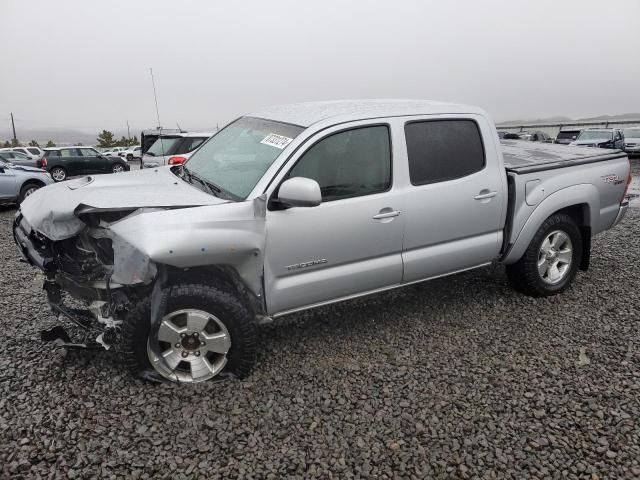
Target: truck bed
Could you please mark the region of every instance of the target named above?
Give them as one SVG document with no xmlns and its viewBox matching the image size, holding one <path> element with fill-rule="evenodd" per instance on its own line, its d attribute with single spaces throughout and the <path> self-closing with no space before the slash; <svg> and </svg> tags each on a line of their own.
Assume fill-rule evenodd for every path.
<svg viewBox="0 0 640 480">
<path fill-rule="evenodd" d="M 619 158 L 626 158 L 626 153 L 616 150 L 588 147 L 582 147 L 515 140 L 500 140 L 506 171 L 521 174 L 598 162 Z"/>
</svg>

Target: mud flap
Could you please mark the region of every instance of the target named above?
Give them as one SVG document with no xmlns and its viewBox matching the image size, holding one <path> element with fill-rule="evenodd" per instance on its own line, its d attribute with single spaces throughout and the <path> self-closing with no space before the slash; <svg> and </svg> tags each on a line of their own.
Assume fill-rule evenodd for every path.
<svg viewBox="0 0 640 480">
<path fill-rule="evenodd" d="M 583 271 L 587 271 L 590 265 L 591 249 L 591 228 L 587 226 L 581 226 L 580 229 L 582 236 L 582 256 L 579 268 Z"/>
</svg>

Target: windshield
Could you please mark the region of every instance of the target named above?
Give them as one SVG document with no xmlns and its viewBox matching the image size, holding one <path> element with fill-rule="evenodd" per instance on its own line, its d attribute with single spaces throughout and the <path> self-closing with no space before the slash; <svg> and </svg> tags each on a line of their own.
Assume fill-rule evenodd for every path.
<svg viewBox="0 0 640 480">
<path fill-rule="evenodd" d="M 271 165 L 289 143 L 303 131 L 302 127 L 273 121 L 247 117 L 242 117 L 229 125 L 212 137 L 197 150 L 185 164 L 188 171 L 241 199 L 245 199 Z"/>
<path fill-rule="evenodd" d="M 182 137 L 159 137 L 152 145 L 146 153 L 146 154 L 154 156 L 161 156 L 168 155 L 172 154 L 171 150 L 174 146 Z"/>
<path fill-rule="evenodd" d="M 640 138 L 640 128 L 628 128 L 623 130 L 623 133 L 625 137 L 632 138 Z"/>
<path fill-rule="evenodd" d="M 578 140 L 612 140 L 612 131 L 586 130 L 579 135 Z"/>
</svg>

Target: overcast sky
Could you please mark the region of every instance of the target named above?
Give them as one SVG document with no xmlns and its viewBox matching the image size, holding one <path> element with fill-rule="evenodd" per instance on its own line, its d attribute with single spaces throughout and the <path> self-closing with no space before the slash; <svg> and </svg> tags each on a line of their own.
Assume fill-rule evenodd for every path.
<svg viewBox="0 0 640 480">
<path fill-rule="evenodd" d="M 640 112 L 640 0 L 605 0 L 361 1 L 172 1 L 0 0 L 0 43 L 3 47 L 0 81 L 0 130 L 5 130 L 12 110 L 20 128 L 123 129 L 127 119 L 135 131 L 157 126 L 149 68 L 153 67 L 158 94 L 160 119 L 164 127 L 207 128 L 265 105 L 315 100 L 354 98 L 419 98 L 476 104 L 486 109 L 496 120 L 531 119 L 559 115 L 573 117 Z"/>
</svg>

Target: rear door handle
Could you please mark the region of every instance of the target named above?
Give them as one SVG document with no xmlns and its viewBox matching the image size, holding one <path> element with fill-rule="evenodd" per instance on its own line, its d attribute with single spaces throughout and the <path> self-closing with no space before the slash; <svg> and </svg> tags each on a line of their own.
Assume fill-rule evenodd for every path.
<svg viewBox="0 0 640 480">
<path fill-rule="evenodd" d="M 479 194 L 474 197 L 475 200 L 479 200 L 488 199 L 495 197 L 497 195 L 497 191 L 493 191 L 483 190 Z"/>
<path fill-rule="evenodd" d="M 401 211 L 393 210 L 389 210 L 391 211 L 385 211 L 377 214 L 372 217 L 374 219 L 383 219 L 395 217 L 399 216 L 401 213 Z"/>
</svg>

